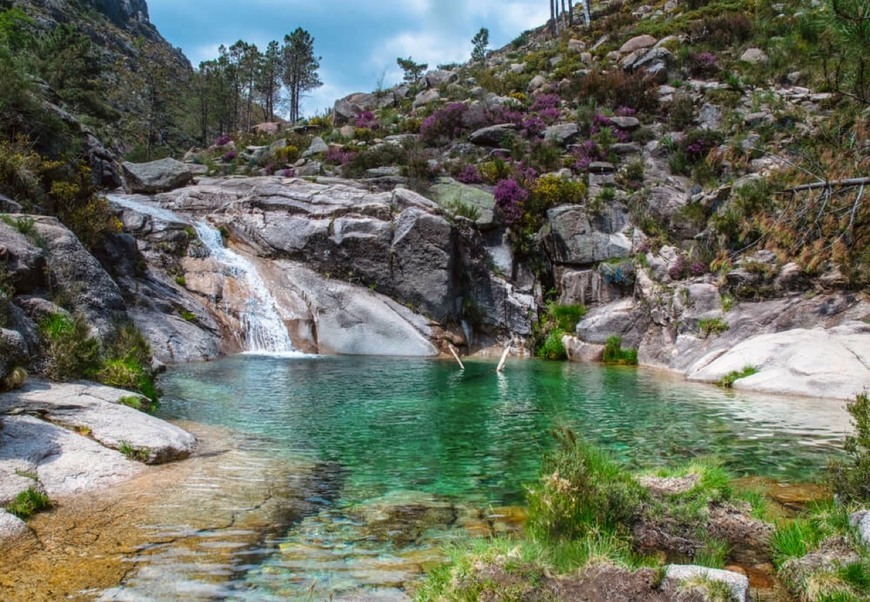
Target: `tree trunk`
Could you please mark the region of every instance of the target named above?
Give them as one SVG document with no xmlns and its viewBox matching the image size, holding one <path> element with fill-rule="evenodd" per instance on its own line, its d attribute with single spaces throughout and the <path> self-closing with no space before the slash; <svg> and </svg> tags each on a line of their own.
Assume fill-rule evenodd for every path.
<svg viewBox="0 0 870 602">
<path fill-rule="evenodd" d="M 550 33 L 556 36 L 556 4 L 557 0 L 550 0 Z"/>
</svg>

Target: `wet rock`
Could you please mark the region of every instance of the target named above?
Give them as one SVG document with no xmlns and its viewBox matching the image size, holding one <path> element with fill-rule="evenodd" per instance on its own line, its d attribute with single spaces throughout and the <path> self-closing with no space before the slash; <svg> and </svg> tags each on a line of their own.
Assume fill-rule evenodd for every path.
<svg viewBox="0 0 870 602">
<path fill-rule="evenodd" d="M 138 164 L 129 162 L 122 163 L 124 178 L 124 188 L 129 193 L 136 193 L 153 194 L 178 188 L 190 183 L 192 179 L 192 174 L 188 165 L 174 159 L 167 158 L 151 162 Z"/>
<path fill-rule="evenodd" d="M 728 586 L 732 593 L 733 599 L 739 602 L 749 602 L 749 582 L 746 576 L 728 571 L 692 565 L 666 565 L 663 587 L 672 587 L 678 590 L 684 587 L 687 582 L 693 582 L 699 580 L 705 580 L 721 582 Z"/>
<path fill-rule="evenodd" d="M 348 509 L 348 514 L 354 516 L 365 523 L 365 530 L 369 537 L 381 541 L 388 541 L 398 546 L 406 546 L 418 540 L 426 530 L 434 528 L 446 528 L 456 521 L 456 510 L 451 503 L 441 500 L 430 494 L 404 491 L 392 493 L 383 497 L 374 499 Z"/>
</svg>

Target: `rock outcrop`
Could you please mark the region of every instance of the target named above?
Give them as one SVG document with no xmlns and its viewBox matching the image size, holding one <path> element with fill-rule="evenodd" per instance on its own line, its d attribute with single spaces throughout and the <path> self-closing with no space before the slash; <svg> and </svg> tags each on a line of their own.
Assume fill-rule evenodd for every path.
<svg viewBox="0 0 870 602">
<path fill-rule="evenodd" d="M 18 391 L 0 394 L 0 415 L 4 416 L 0 435 L 0 506 L 6 505 L 21 492 L 32 488 L 46 493 L 50 498 L 70 495 L 101 488 L 125 480 L 143 470 L 143 463 L 159 463 L 186 458 L 193 450 L 196 442 L 193 436 L 177 427 L 120 403 L 130 392 L 87 383 L 57 384 L 33 380 Z M 1 529 L 16 531 L 16 523 L 7 516 L 0 516 Z"/>
</svg>

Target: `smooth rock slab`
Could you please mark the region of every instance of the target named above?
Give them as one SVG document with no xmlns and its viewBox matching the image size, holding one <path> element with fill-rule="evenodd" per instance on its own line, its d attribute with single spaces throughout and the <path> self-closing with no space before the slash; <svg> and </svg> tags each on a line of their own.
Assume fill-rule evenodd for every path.
<svg viewBox="0 0 870 602">
<path fill-rule="evenodd" d="M 0 483 L 4 484 L 0 499 L 0 503 L 6 503 L 20 492 L 32 487 L 44 490 L 49 497 L 70 495 L 108 486 L 127 479 L 141 471 L 143 466 L 126 458 L 119 453 L 81 435 L 31 416 L 6 416 L 0 447 Z"/>
<path fill-rule="evenodd" d="M 117 450 L 125 443 L 148 455 L 142 459 L 150 464 L 158 464 L 185 458 L 193 451 L 196 441 L 194 437 L 180 428 L 147 414 L 117 403 L 121 397 L 135 395 L 131 392 L 89 383 L 73 383 L 61 385 L 50 385 L 44 382 L 32 381 L 20 390 L 0 396 L 0 411 L 19 409 L 28 413 L 36 412 L 48 422 L 86 432 L 93 440 L 106 447 Z"/>
<path fill-rule="evenodd" d="M 746 576 L 734 572 L 692 565 L 666 565 L 665 570 L 665 578 L 662 587 L 672 586 L 678 590 L 687 581 L 701 580 L 718 581 L 726 584 L 731 590 L 733 600 L 740 602 L 749 602 L 749 582 Z"/>
<path fill-rule="evenodd" d="M 716 382 L 731 371 L 739 371 L 748 366 L 755 366 L 759 371 L 754 375 L 737 380 L 734 384 L 734 388 L 767 392 L 839 399 L 850 399 L 862 391 L 870 388 L 870 332 L 870 326 L 861 322 L 850 322 L 836 328 L 794 329 L 751 337 L 723 353 L 715 351 L 716 357 L 704 356 L 686 371 L 689 380 Z"/>
</svg>

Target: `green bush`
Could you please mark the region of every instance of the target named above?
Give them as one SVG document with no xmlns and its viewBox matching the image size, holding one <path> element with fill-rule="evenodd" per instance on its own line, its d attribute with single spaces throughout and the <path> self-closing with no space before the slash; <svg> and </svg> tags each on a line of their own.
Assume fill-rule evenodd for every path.
<svg viewBox="0 0 870 602">
<path fill-rule="evenodd" d="M 705 337 L 706 337 L 712 334 L 717 335 L 725 332 L 730 329 L 730 325 L 721 318 L 716 317 L 714 318 L 706 318 L 700 319 L 698 324 L 699 332 Z"/>
<path fill-rule="evenodd" d="M 603 353 L 602 359 L 605 364 L 614 365 L 637 365 L 637 350 L 632 348 L 624 349 L 621 347 L 622 339 L 618 336 L 612 336 L 607 339 Z"/>
<path fill-rule="evenodd" d="M 758 368 L 754 366 L 745 366 L 744 368 L 738 371 L 732 371 L 728 373 L 719 380 L 717 384 L 722 387 L 728 388 L 732 388 L 735 381 L 758 373 Z"/>
<path fill-rule="evenodd" d="M 53 314 L 42 320 L 39 326 L 41 334 L 47 345 L 45 374 L 54 381 L 65 381 L 82 378 L 93 379 L 101 368 L 101 351 L 100 342 L 91 335 L 90 329 L 82 315 L 78 313 L 72 318 L 65 314 Z"/>
<path fill-rule="evenodd" d="M 562 305 L 553 303 L 548 306 L 548 311 L 549 315 L 556 323 L 559 328 L 567 332 L 573 332 L 577 325 L 585 316 L 587 311 L 585 306 L 580 304 L 570 304 Z"/>
<path fill-rule="evenodd" d="M 5 507 L 5 510 L 23 520 L 26 520 L 36 513 L 40 511 L 51 507 L 51 502 L 46 494 L 31 487 L 26 490 L 19 493 L 12 502 Z"/>
<path fill-rule="evenodd" d="M 567 359 L 567 352 L 562 341 L 565 332 L 560 327 L 549 331 L 542 345 L 538 348 L 537 353 L 538 357 L 549 360 L 563 360 Z"/>
<path fill-rule="evenodd" d="M 847 404 L 847 409 L 852 417 L 855 434 L 846 437 L 844 447 L 849 459 L 832 461 L 829 465 L 828 480 L 833 489 L 845 502 L 865 505 L 870 504 L 870 397 L 866 392 L 860 394 L 852 401 Z"/>
<path fill-rule="evenodd" d="M 159 399 L 159 392 L 156 386 L 153 373 L 150 367 L 152 355 L 150 345 L 138 329 L 132 324 L 120 326 L 106 344 L 105 359 L 97 375 L 100 381 L 104 384 L 138 391 L 154 403 Z"/>
<path fill-rule="evenodd" d="M 557 443 L 557 449 L 545 459 L 540 483 L 528 489 L 528 514 L 527 529 L 534 539 L 541 541 L 573 540 L 592 533 L 615 532 L 630 527 L 639 515 L 645 492 L 635 480 L 601 450 L 579 440 L 573 432 L 567 429 L 560 429 L 554 433 Z"/>
</svg>

